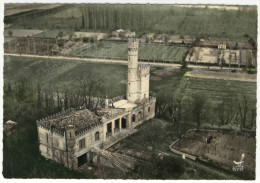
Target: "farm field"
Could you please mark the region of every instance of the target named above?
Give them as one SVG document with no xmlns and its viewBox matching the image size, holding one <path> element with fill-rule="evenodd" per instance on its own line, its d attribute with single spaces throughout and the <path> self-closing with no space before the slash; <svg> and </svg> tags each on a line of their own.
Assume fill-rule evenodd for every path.
<svg viewBox="0 0 260 183">
<path fill-rule="evenodd" d="M 249 102 L 256 103 L 256 82 L 238 81 L 234 80 L 214 79 L 208 78 L 188 77 L 184 76 L 186 77 L 183 77 L 181 83 L 183 87 L 184 85 L 184 94 L 186 97 L 192 95 L 196 93 L 199 93 L 204 96 L 212 102 L 212 104 L 216 105 L 220 103 L 221 101 L 223 96 L 227 94 L 227 93 L 238 94 L 242 92 L 248 97 L 249 101 Z"/>
<path fill-rule="evenodd" d="M 9 36 L 9 31 L 13 32 L 12 33 L 12 36 L 15 37 L 30 37 L 36 34 L 40 34 L 42 31 L 43 30 L 38 30 L 22 29 L 5 29 L 4 32 L 4 36 Z"/>
<path fill-rule="evenodd" d="M 152 61 L 172 62 L 177 63 L 181 63 L 185 56 L 188 51 L 188 48 L 184 47 L 171 46 L 147 44 L 140 44 L 139 47 L 139 60 Z M 78 53 L 77 54 L 76 56 L 82 57 L 97 58 L 101 58 L 122 59 L 127 59 L 127 53 L 128 55 L 127 47 L 127 43 L 117 43 L 101 42 L 95 44 L 87 49 L 84 50 Z"/>
</svg>

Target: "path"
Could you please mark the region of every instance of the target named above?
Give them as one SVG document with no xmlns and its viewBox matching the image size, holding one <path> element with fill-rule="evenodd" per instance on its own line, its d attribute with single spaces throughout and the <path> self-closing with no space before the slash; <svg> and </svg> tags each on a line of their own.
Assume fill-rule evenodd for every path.
<svg viewBox="0 0 260 183">
<path fill-rule="evenodd" d="M 8 56 L 12 56 L 34 58 L 48 58 L 53 59 L 70 60 L 74 60 L 92 62 L 103 63 L 107 63 L 122 64 L 126 65 L 128 64 L 126 60 L 105 59 L 89 58 L 83 58 L 63 56 L 43 56 L 37 55 L 21 54 L 8 53 L 4 53 L 4 55 Z M 158 66 L 167 66 L 180 68 L 181 66 L 181 64 L 171 63 L 167 63 L 149 62 L 145 62 L 139 61 L 139 63 L 144 64 L 148 64 Z M 200 68 L 207 69 L 207 68 L 219 70 L 222 69 L 218 66 L 211 66 L 195 65 L 188 65 L 188 68 Z M 227 67 L 223 67 L 222 70 L 229 70 L 231 69 L 242 70 L 242 68 L 233 67 L 229 68 Z"/>
</svg>

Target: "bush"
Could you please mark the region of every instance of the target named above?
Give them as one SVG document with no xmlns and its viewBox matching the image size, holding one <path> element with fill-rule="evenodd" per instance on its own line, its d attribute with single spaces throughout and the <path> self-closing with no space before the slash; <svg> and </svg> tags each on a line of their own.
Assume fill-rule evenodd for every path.
<svg viewBox="0 0 260 183">
<path fill-rule="evenodd" d="M 87 37 L 83 37 L 82 41 L 83 39 L 83 43 L 84 41 L 85 43 L 89 42 L 89 38 Z"/>
<path fill-rule="evenodd" d="M 186 164 L 185 166 L 185 161 L 180 158 L 175 158 L 171 156 L 164 156 L 162 160 L 157 156 L 158 157 L 154 157 L 154 161 L 151 163 L 144 163 L 137 165 L 136 166 L 133 173 L 136 176 L 135 179 L 177 179 L 185 172 Z"/>
<path fill-rule="evenodd" d="M 94 38 L 92 36 L 90 39 L 91 44 L 92 43 L 94 43 Z"/>
<path fill-rule="evenodd" d="M 72 38 L 74 39 L 72 40 L 77 42 L 82 40 L 79 38 Z"/>
<path fill-rule="evenodd" d="M 257 71 L 254 69 L 247 69 L 247 73 L 250 74 L 256 74 Z"/>
</svg>

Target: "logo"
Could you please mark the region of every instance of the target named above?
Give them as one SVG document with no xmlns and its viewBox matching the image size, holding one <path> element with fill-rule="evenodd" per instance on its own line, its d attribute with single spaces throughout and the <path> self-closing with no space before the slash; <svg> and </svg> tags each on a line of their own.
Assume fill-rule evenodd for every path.
<svg viewBox="0 0 260 183">
<path fill-rule="evenodd" d="M 244 169 L 244 155 L 245 157 L 244 152 L 241 156 L 241 158 L 239 162 L 233 161 L 235 165 L 233 165 L 233 171 L 243 171 Z"/>
</svg>

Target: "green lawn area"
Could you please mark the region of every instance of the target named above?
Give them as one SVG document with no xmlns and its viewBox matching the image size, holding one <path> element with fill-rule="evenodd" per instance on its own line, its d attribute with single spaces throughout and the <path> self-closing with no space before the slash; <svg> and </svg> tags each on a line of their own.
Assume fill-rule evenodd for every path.
<svg viewBox="0 0 260 183">
<path fill-rule="evenodd" d="M 63 33 L 63 37 L 67 35 L 68 34 L 68 30 L 49 30 L 43 29 L 43 32 L 42 32 L 38 34 L 33 35 L 32 37 L 41 38 L 51 38 L 55 39 L 60 31 Z"/>
<path fill-rule="evenodd" d="M 186 55 L 188 51 L 188 47 L 168 46 L 164 45 L 144 44 L 139 44 L 139 59 L 141 60 L 152 61 L 157 61 L 170 62 L 181 63 L 181 62 Z M 127 53 L 128 55 L 127 47 L 127 43 L 116 43 L 100 42 L 95 44 L 89 48 L 78 53 L 75 56 L 94 58 L 101 58 L 118 59 L 122 59 L 127 60 Z"/>
<path fill-rule="evenodd" d="M 200 93 L 208 99 L 214 104 L 216 105 L 216 104 L 220 103 L 223 98 L 223 96 L 229 92 L 236 94 L 243 92 L 248 98 L 250 102 L 256 103 L 256 82 L 252 82 L 240 81 L 233 80 L 213 79 L 202 78 L 190 77 L 186 77 L 186 76 L 182 78 L 182 84 L 186 86 L 185 88 L 184 95 L 186 96 L 190 96 L 195 93 Z"/>
</svg>

